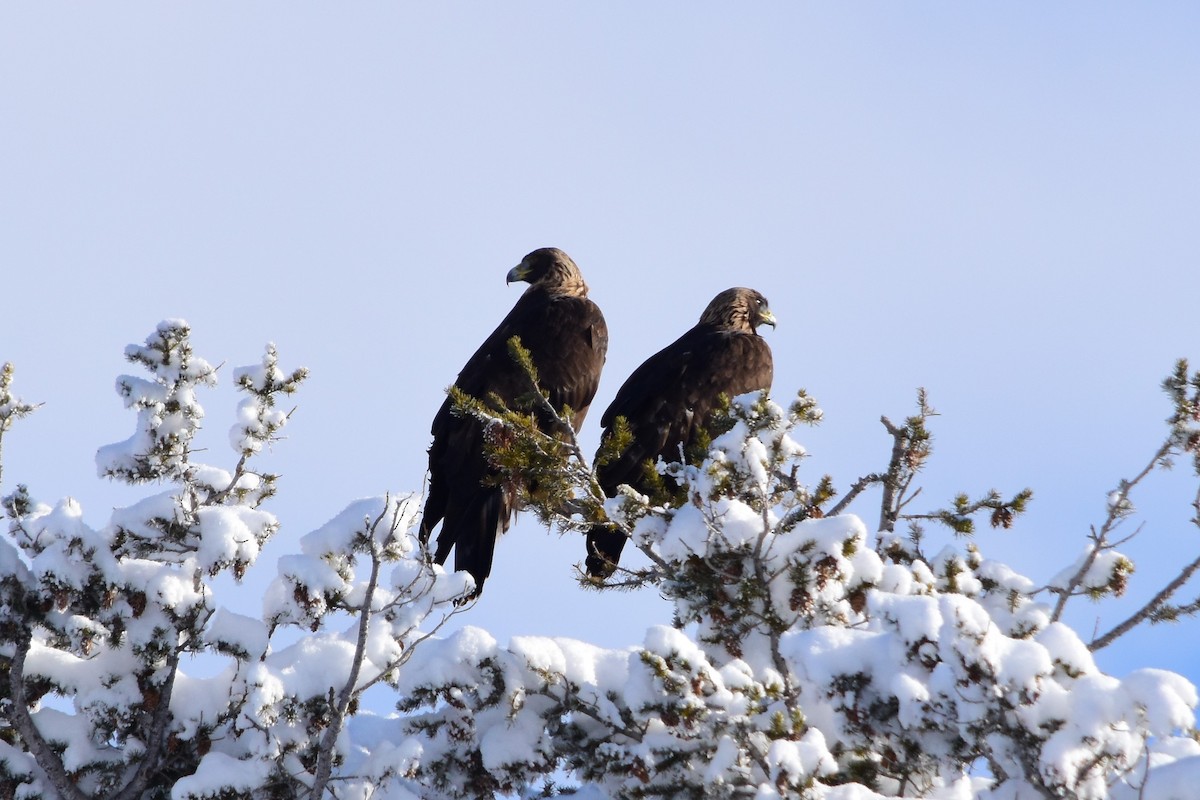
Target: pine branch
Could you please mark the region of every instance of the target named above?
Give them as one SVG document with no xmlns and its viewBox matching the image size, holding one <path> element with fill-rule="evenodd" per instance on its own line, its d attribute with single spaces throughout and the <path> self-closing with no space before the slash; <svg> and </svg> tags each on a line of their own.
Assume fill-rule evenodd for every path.
<svg viewBox="0 0 1200 800">
<path fill-rule="evenodd" d="M 614 723 L 612 719 L 601 713 L 598 702 L 583 699 L 579 693 L 573 690 L 568 681 L 555 674 L 543 675 L 547 684 L 534 690 L 533 693 L 553 700 L 572 713 L 579 713 L 598 723 L 613 732 L 618 733 L 635 742 L 642 742 L 645 731 Z M 555 695 L 552 690 L 552 686 L 560 686 L 563 691 L 562 696 Z"/>
<path fill-rule="evenodd" d="M 525 376 L 528 390 L 521 398 L 527 404 L 531 414 L 523 414 L 509 407 L 499 397 L 490 397 L 488 403 L 469 397 L 455 387 L 450 388 L 451 401 L 456 412 L 473 416 L 487 429 L 491 426 L 501 426 L 505 433 L 498 438 L 502 446 L 488 453 L 504 478 L 524 487 L 530 483 L 529 476 L 544 489 L 537 497 L 527 495 L 523 497 L 547 526 L 556 525 L 563 531 L 582 530 L 602 519 L 628 535 L 632 531 L 605 516 L 603 509 L 606 497 L 593 468 L 582 448 L 571 420 L 572 410 L 568 407 L 556 409 L 548 393 L 539 385 L 536 369 L 528 352 L 514 335 L 508 342 L 510 356 Z M 540 419 L 543 424 L 535 424 L 534 419 Z M 548 489 L 553 485 L 562 491 Z"/>
<path fill-rule="evenodd" d="M 14 369 L 12 363 L 6 362 L 0 369 L 0 486 L 2 486 L 3 470 L 3 436 L 11 427 L 13 422 L 29 415 L 43 404 L 28 404 L 12 395 L 11 391 Z"/>
<path fill-rule="evenodd" d="M 875 484 L 885 482 L 886 478 L 885 474 L 877 473 L 871 473 L 855 481 L 845 496 L 824 515 L 829 517 L 838 516 L 853 502 L 862 491 Z"/>
<path fill-rule="evenodd" d="M 1197 558 L 1182 568 L 1175 578 L 1171 581 L 1140 609 L 1121 623 L 1115 626 L 1107 633 L 1094 639 L 1088 646 L 1093 652 L 1105 647 L 1146 620 L 1153 622 L 1169 619 L 1173 620 L 1200 612 L 1200 599 L 1186 605 L 1170 608 L 1167 604 L 1170 599 L 1192 576 L 1200 567 L 1200 557 Z M 1200 528 L 1200 488 L 1198 488 L 1191 504 L 1197 513 L 1192 522 Z"/>
<path fill-rule="evenodd" d="M 893 533 L 901 511 L 915 496 L 907 494 L 916 475 L 923 467 L 932 452 L 932 437 L 925 423 L 929 418 L 938 414 L 928 403 L 925 388 L 918 388 L 918 413 L 907 418 L 903 426 L 897 426 L 885 416 L 881 416 L 881 422 L 894 440 L 887 470 L 882 477 L 883 492 L 878 530 L 882 533 Z"/>
<path fill-rule="evenodd" d="M 978 500 L 972 502 L 966 494 L 960 494 L 954 499 L 953 508 L 918 514 L 904 514 L 899 517 L 907 521 L 920 520 L 928 520 L 942 523 L 951 528 L 956 534 L 965 535 L 971 534 L 975 531 L 974 515 L 984 510 L 991 510 L 990 523 L 993 528 L 1010 528 L 1017 514 L 1023 513 L 1028 502 L 1032 497 L 1032 490 L 1024 489 L 1008 501 L 1002 500 L 1000 494 L 994 489 Z M 916 498 L 915 492 L 910 499 Z"/>
<path fill-rule="evenodd" d="M 878 531 L 893 533 L 899 513 L 896 498 L 901 489 L 903 466 L 907 443 L 902 429 L 897 427 L 885 416 L 881 416 L 880 421 L 894 440 L 888 467 L 882 478 L 883 491 Z"/>
</svg>

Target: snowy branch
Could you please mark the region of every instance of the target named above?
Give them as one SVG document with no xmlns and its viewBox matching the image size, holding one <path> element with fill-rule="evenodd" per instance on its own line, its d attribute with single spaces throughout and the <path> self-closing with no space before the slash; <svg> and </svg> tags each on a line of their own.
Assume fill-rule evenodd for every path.
<svg viewBox="0 0 1200 800">
<path fill-rule="evenodd" d="M 11 428 L 13 421 L 23 418 L 34 412 L 42 404 L 29 404 L 14 396 L 11 391 L 14 372 L 13 364 L 5 362 L 0 368 L 0 485 L 2 485 L 3 467 L 3 442 L 4 434 Z"/>
</svg>

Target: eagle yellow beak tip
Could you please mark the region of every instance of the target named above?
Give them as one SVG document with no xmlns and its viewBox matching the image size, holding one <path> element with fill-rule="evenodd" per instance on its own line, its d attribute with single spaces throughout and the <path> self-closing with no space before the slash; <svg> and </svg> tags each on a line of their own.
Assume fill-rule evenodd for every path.
<svg viewBox="0 0 1200 800">
<path fill-rule="evenodd" d="M 523 280 L 527 273 L 525 271 L 522 265 L 518 265 L 509 271 L 506 276 L 506 285 L 508 285 L 515 281 Z"/>
</svg>

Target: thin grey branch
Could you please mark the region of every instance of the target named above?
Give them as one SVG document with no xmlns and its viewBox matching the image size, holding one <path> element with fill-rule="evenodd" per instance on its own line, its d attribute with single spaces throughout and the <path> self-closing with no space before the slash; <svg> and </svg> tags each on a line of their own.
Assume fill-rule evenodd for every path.
<svg viewBox="0 0 1200 800">
<path fill-rule="evenodd" d="M 24 667 L 30 644 L 30 638 L 22 637 L 15 643 L 15 652 L 9 666 L 10 718 L 25 744 L 60 796 L 68 800 L 88 800 L 87 796 L 78 789 L 68 774 L 59 755 L 42 736 L 30 714 L 24 684 Z"/>
<path fill-rule="evenodd" d="M 1090 537 L 1095 544 L 1088 556 L 1068 581 L 1066 586 L 1050 589 L 1059 595 L 1051 616 L 1051 621 L 1058 621 L 1064 612 L 1067 602 L 1076 592 L 1100 553 L 1114 547 L 1108 540 L 1109 535 L 1120 523 L 1128 513 L 1128 499 L 1132 490 L 1154 470 L 1175 446 L 1173 433 L 1164 442 L 1145 466 L 1133 479 L 1120 481 L 1116 493 L 1117 497 L 1109 502 L 1107 515 L 1098 532 L 1093 528 Z"/>
<path fill-rule="evenodd" d="M 112 800 L 135 800 L 143 794 L 161 766 L 163 754 L 168 736 L 168 729 L 171 721 L 170 704 L 175 680 L 178 673 L 180 652 L 177 647 L 169 656 L 165 667 L 166 677 L 161 688 L 158 705 L 154 712 L 147 742 L 147 747 L 136 770 L 122 790 L 112 796 Z"/>
<path fill-rule="evenodd" d="M 328 726 L 322 735 L 313 784 L 310 791 L 311 796 L 319 798 L 323 795 L 330 778 L 336 739 L 340 735 L 348 708 L 356 693 L 358 678 L 364 658 L 371 617 L 372 604 L 382 563 L 379 545 L 375 533 L 390 507 L 390 500 L 385 502 L 385 508 L 370 527 L 371 549 L 371 566 L 359 616 L 357 640 L 349 674 L 334 704 Z"/>
<path fill-rule="evenodd" d="M 857 497 L 860 493 L 870 486 L 885 481 L 885 476 L 879 473 L 872 473 L 858 479 L 851 487 L 845 496 L 831 509 L 824 515 L 828 517 L 836 516 L 843 512 Z"/>
<path fill-rule="evenodd" d="M 1182 568 L 1179 574 L 1139 610 L 1107 633 L 1093 640 L 1088 646 L 1090 650 L 1094 652 L 1105 647 L 1150 617 L 1154 612 L 1162 607 L 1178 589 L 1182 587 L 1200 567 L 1200 556 Z"/>
</svg>

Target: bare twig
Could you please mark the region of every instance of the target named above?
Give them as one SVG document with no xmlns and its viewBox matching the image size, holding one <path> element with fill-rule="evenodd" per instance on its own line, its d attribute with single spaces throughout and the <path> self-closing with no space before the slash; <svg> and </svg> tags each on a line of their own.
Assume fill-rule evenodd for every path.
<svg viewBox="0 0 1200 800">
<path fill-rule="evenodd" d="M 1075 595 L 1083 580 L 1101 552 L 1111 549 L 1116 546 L 1109 542 L 1109 535 L 1127 517 L 1130 506 L 1128 499 L 1132 490 L 1153 471 L 1174 448 L 1175 444 L 1173 434 L 1160 446 L 1146 465 L 1133 479 L 1120 481 L 1114 493 L 1116 497 L 1110 497 L 1106 518 L 1098 531 L 1093 527 L 1089 537 L 1093 542 L 1093 546 L 1087 557 L 1063 587 L 1052 587 L 1048 590 L 1059 595 L 1051 616 L 1051 621 L 1058 621 L 1064 612 L 1068 600 Z"/>
<path fill-rule="evenodd" d="M 824 515 L 828 517 L 836 516 L 843 512 L 857 497 L 860 493 L 870 486 L 885 481 L 885 475 L 878 473 L 872 473 L 858 479 L 851 487 L 845 496 L 832 508 Z"/>
<path fill-rule="evenodd" d="M 323 795 L 330 778 L 336 741 L 342 730 L 346 713 L 356 693 L 358 678 L 364 658 L 371 617 L 372 604 L 382 563 L 380 548 L 375 533 L 390 508 L 390 501 L 385 501 L 385 507 L 369 528 L 371 543 L 371 566 L 359 616 L 357 640 L 349 674 L 334 704 L 328 726 L 322 735 L 313 782 L 310 792 L 311 796 L 319 798 Z"/>
<path fill-rule="evenodd" d="M 1094 652 L 1110 644 L 1148 618 L 1165 604 L 1175 592 L 1185 584 L 1200 566 L 1200 556 L 1183 568 L 1178 575 L 1139 610 L 1107 633 L 1093 640 L 1088 646 L 1090 650 Z"/>
<path fill-rule="evenodd" d="M 797 692 L 790 668 L 781 651 L 780 640 L 782 625 L 769 602 L 764 604 L 772 619 L 764 619 L 773 664 L 784 682 L 784 691 L 790 707 L 794 707 L 798 701 Z M 758 586 L 770 586 L 771 576 L 767 575 L 765 566 L 767 559 L 764 548 L 768 541 L 773 541 L 773 530 L 769 516 L 769 504 L 764 502 L 760 513 L 762 529 L 755 541 L 752 561 Z"/>
<path fill-rule="evenodd" d="M 894 440 L 888 468 L 882 479 L 883 491 L 880 519 L 878 530 L 882 532 L 894 532 L 899 511 L 896 507 L 896 496 L 901 490 L 900 484 L 902 472 L 902 464 L 905 448 L 905 439 L 903 429 L 897 427 L 885 416 L 881 416 L 880 420 Z"/>
</svg>

